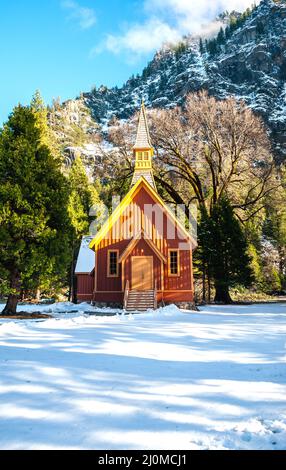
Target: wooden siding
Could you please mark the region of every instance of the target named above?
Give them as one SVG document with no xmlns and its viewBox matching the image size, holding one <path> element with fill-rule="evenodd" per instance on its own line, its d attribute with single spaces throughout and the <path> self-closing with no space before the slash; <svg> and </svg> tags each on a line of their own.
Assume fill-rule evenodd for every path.
<svg viewBox="0 0 286 470">
<path fill-rule="evenodd" d="M 163 299 L 167 302 L 176 302 L 193 301 L 192 251 L 186 247 L 187 239 L 182 237 L 180 232 L 161 207 L 155 203 L 153 198 L 143 186 L 134 197 L 133 200 L 99 244 L 97 250 L 96 283 L 93 277 L 89 277 L 89 282 L 79 279 L 78 296 L 94 293 L 94 300 L 104 302 L 122 302 L 125 285 L 127 280 L 131 281 L 131 262 L 132 256 L 152 256 L 154 261 L 154 277 L 157 281 L 158 295 L 159 302 Z M 184 249 L 180 248 L 180 277 L 168 277 L 168 264 L 163 263 L 144 239 L 140 240 L 123 263 L 119 265 L 119 278 L 108 278 L 108 250 L 119 250 L 119 256 L 123 253 L 134 236 L 138 234 L 143 228 L 146 235 L 150 238 L 161 253 L 168 259 L 168 249 L 179 249 L 181 242 Z M 143 215 L 143 211 L 147 204 L 149 209 Z M 164 285 L 161 284 L 164 277 Z"/>
<path fill-rule="evenodd" d="M 124 293 L 122 292 L 95 292 L 93 296 L 93 300 L 96 302 L 109 302 L 118 303 L 123 305 Z"/>
<path fill-rule="evenodd" d="M 96 288 L 95 290 L 100 292 L 105 291 L 112 291 L 116 292 L 121 291 L 125 288 L 122 285 L 122 264 L 119 265 L 119 277 L 108 277 L 108 251 L 113 250 L 119 250 L 119 256 L 126 248 L 129 241 L 127 240 L 117 241 L 119 242 L 114 241 L 113 240 L 111 244 L 107 244 L 108 240 L 104 239 L 101 243 L 98 249 L 97 254 L 97 267 L 96 265 L 97 273 L 97 277 Z"/>
<path fill-rule="evenodd" d="M 94 277 L 94 276 L 86 274 L 78 274 L 77 277 L 77 297 L 79 302 L 90 301 L 91 301 L 93 297 Z"/>
<path fill-rule="evenodd" d="M 192 286 L 191 255 L 191 251 L 180 251 L 180 274 L 178 277 L 168 275 L 168 267 L 166 264 L 164 267 L 165 290 L 192 290 Z"/>
<path fill-rule="evenodd" d="M 179 231 L 161 207 L 156 204 L 151 196 L 143 186 L 135 196 L 131 204 L 126 208 L 124 212 L 113 225 L 99 245 L 98 250 L 108 247 L 111 249 L 121 248 L 127 245 L 132 238 L 138 234 L 143 228 L 146 234 L 154 243 L 161 252 L 167 257 L 169 248 L 178 248 L 178 243 L 187 243 L 186 238 L 181 237 Z M 144 209 L 147 205 L 147 211 L 143 214 Z"/>
<path fill-rule="evenodd" d="M 185 291 L 187 292 L 181 291 L 166 291 L 162 292 L 158 292 L 158 302 L 160 302 L 164 299 L 164 303 L 171 303 L 188 302 L 192 303 L 194 299 L 194 295 L 192 291 Z"/>
</svg>

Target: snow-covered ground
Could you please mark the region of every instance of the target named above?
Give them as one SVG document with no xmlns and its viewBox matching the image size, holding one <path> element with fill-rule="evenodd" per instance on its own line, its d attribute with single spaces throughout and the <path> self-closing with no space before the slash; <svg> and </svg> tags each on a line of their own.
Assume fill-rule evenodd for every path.
<svg viewBox="0 0 286 470">
<path fill-rule="evenodd" d="M 205 306 L 200 313 L 184 313 L 173 307 L 150 314 L 133 316 L 97 317 L 83 314 L 89 307 L 85 304 L 78 313 L 75 306 L 66 305 L 42 306 L 41 311 L 53 311 L 55 318 L 44 321 L 14 321 L 0 320 L 0 449 L 258 449 L 286 449 L 286 304 L 276 304 L 236 307 Z"/>
</svg>

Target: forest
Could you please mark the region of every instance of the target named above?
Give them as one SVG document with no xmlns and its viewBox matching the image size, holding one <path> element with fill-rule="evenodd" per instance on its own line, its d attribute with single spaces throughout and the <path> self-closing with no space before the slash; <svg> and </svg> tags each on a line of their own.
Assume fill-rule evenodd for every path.
<svg viewBox="0 0 286 470">
<path fill-rule="evenodd" d="M 149 109 L 148 114 L 152 142 L 155 149 L 154 174 L 159 193 L 169 205 L 184 205 L 186 222 L 192 219 L 194 206 L 198 215 L 198 248 L 195 254 L 196 301 L 205 303 L 213 301 L 227 303 L 249 299 L 267 299 L 286 292 L 286 164 L 276 163 L 264 122 L 243 103 L 232 98 L 219 101 L 203 92 L 188 95 L 184 108 L 162 109 Z M 71 134 L 66 136 L 58 110 L 58 102 L 47 108 L 37 91 L 29 106 L 17 105 L 0 131 L 0 295 L 6 315 L 14 315 L 19 301 L 39 301 L 45 298 L 76 300 L 74 268 L 82 236 L 87 235 L 94 217 L 89 215 L 92 206 L 110 209 L 113 194 L 124 196 L 128 191 L 133 171 L 132 148 L 138 115 L 123 122 L 113 118 L 104 132 L 99 128 L 93 138 L 98 154 L 91 164 L 80 151 L 73 153 L 67 162 L 67 141 L 80 144 L 84 137 L 83 129 L 74 125 L 70 126 Z M 99 226 L 102 222 L 100 213 L 95 223 Z"/>
</svg>

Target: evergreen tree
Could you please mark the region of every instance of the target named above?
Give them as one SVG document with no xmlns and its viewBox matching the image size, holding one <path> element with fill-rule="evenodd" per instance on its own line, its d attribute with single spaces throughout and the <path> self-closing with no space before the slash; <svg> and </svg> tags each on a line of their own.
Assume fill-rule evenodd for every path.
<svg viewBox="0 0 286 470">
<path fill-rule="evenodd" d="M 15 314 L 21 289 L 37 289 L 40 283 L 51 279 L 60 282 L 63 278 L 69 258 L 70 224 L 67 204 L 69 193 L 67 182 L 60 169 L 60 161 L 54 157 L 45 142 L 46 136 L 46 126 L 41 112 L 35 111 L 36 103 L 31 107 L 19 106 L 15 108 L 0 134 L 0 272 L 4 273 L 8 283 L 8 300 L 3 313 L 8 315 Z"/>
<path fill-rule="evenodd" d="M 238 20 L 235 16 L 231 16 L 230 19 L 229 28 L 231 34 L 236 28 L 237 30 L 238 24 Z"/>
<path fill-rule="evenodd" d="M 263 280 L 264 282 L 263 273 L 261 259 L 260 254 L 254 244 L 249 244 L 248 253 L 249 256 L 251 260 L 250 262 L 250 266 L 254 277 L 255 286 L 260 287 L 258 288 L 263 288 Z"/>
<path fill-rule="evenodd" d="M 156 86 L 154 82 L 150 82 L 149 86 L 148 87 L 148 96 L 150 100 L 153 100 L 154 96 L 155 98 L 156 90 L 157 92 Z"/>
<path fill-rule="evenodd" d="M 217 42 L 220 46 L 221 45 L 225 43 L 225 33 L 223 28 L 221 27 L 217 37 Z"/>
<path fill-rule="evenodd" d="M 202 218 L 199 238 L 202 245 L 202 260 L 209 273 L 209 275 L 214 281 L 216 291 L 215 300 L 217 302 L 232 303 L 229 291 L 230 288 L 236 285 L 242 285 L 246 287 L 250 285 L 252 280 L 252 272 L 250 266 L 251 259 L 248 253 L 248 248 L 246 240 L 240 225 L 234 214 L 231 206 L 227 199 L 223 198 L 214 207 L 210 215 L 208 215 L 205 210 L 202 214 Z"/>
<path fill-rule="evenodd" d="M 159 90 L 164 91 L 166 87 L 168 82 L 168 78 L 167 75 L 162 73 L 161 76 L 159 84 Z"/>
<path fill-rule="evenodd" d="M 41 142 L 44 144 L 49 145 L 49 131 L 47 119 L 47 109 L 43 100 L 41 94 L 39 90 L 36 90 L 36 91 L 31 101 L 31 108 L 34 113 L 36 117 L 36 127 L 40 130 L 41 136 Z"/>
<path fill-rule="evenodd" d="M 278 258 L 277 275 L 280 280 L 280 286 L 286 291 L 286 208 L 285 204 L 286 196 L 286 172 L 282 177 L 282 186 L 268 202 L 266 208 L 266 218 L 264 222 L 263 231 L 264 236 L 272 243 L 273 247 L 277 250 Z M 270 286 L 268 282 L 268 291 Z"/>
<path fill-rule="evenodd" d="M 178 60 L 187 49 L 187 44 L 184 42 L 179 42 L 181 43 L 177 44 L 175 48 L 174 48 L 176 60 Z"/>
<path fill-rule="evenodd" d="M 216 39 L 215 38 L 210 40 L 207 43 L 207 49 L 210 55 L 213 56 L 217 54 L 218 50 L 218 44 Z"/>
<path fill-rule="evenodd" d="M 231 37 L 231 33 L 230 28 L 228 25 L 225 29 L 225 36 L 226 40 L 230 38 Z"/>
<path fill-rule="evenodd" d="M 92 206 L 101 202 L 95 186 L 90 183 L 80 156 L 77 156 L 74 161 L 70 170 L 69 179 L 71 193 L 70 194 L 68 208 L 73 229 L 72 232 L 71 255 L 69 301 L 73 296 L 73 300 L 76 301 L 74 288 L 76 280 L 74 274 L 76 258 L 77 258 L 82 237 L 89 234 L 89 227 L 91 220 L 89 216 L 89 213 Z"/>
<path fill-rule="evenodd" d="M 194 262 L 198 269 L 202 279 L 203 289 L 202 296 L 203 302 L 210 302 L 210 283 L 211 279 L 210 270 L 210 255 L 212 247 L 211 246 L 212 235 L 211 230 L 210 219 L 204 206 L 201 206 L 200 211 L 200 220 L 198 232 L 198 247 L 195 253 Z M 208 295 L 206 294 L 208 289 Z"/>
<path fill-rule="evenodd" d="M 256 27 L 256 32 L 259 37 L 263 35 L 265 32 L 265 28 L 264 24 L 260 21 L 258 21 Z"/>
<path fill-rule="evenodd" d="M 31 101 L 30 106 L 36 118 L 36 124 L 41 134 L 41 143 L 48 146 L 54 156 L 58 157 L 60 156 L 60 152 L 58 144 L 55 139 L 53 134 L 48 124 L 48 110 L 46 106 L 39 90 L 37 90 L 33 96 Z"/>
<path fill-rule="evenodd" d="M 280 67 L 280 78 L 281 80 L 286 81 L 286 59 L 283 59 L 282 63 Z"/>
<path fill-rule="evenodd" d="M 201 37 L 199 41 L 199 45 L 200 53 L 203 54 L 204 54 L 205 50 L 204 44 L 202 39 Z"/>
<path fill-rule="evenodd" d="M 84 211 L 86 215 L 86 220 L 88 225 L 88 217 L 89 211 L 92 205 L 98 203 L 100 200 L 98 193 L 94 185 L 90 183 L 89 179 L 87 175 L 85 167 L 80 156 L 78 154 L 72 164 L 69 174 L 69 179 L 71 190 L 71 192 L 75 192 L 79 197 Z M 88 232 L 88 227 L 82 232 Z"/>
</svg>

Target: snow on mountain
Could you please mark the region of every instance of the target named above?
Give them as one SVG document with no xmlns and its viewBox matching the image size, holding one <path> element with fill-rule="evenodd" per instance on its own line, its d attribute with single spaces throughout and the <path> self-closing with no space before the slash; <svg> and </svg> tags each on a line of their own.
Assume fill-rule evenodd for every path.
<svg viewBox="0 0 286 470">
<path fill-rule="evenodd" d="M 199 38 L 186 37 L 177 45 L 162 48 L 144 70 L 141 76 L 132 77 L 120 88 L 108 88 L 103 86 L 83 94 L 76 100 L 88 108 L 94 121 L 105 127 L 112 118 L 127 119 L 137 111 L 143 97 L 147 106 L 169 108 L 178 105 L 183 105 L 187 94 L 205 89 L 220 100 L 232 95 L 243 100 L 257 113 L 262 116 L 269 130 L 278 162 L 286 158 L 286 0 L 263 0 L 253 11 L 241 16 L 243 20 L 238 27 L 231 31 L 215 53 L 203 51 L 199 45 Z M 227 23 L 230 19 L 224 16 L 223 22 Z"/>
</svg>

